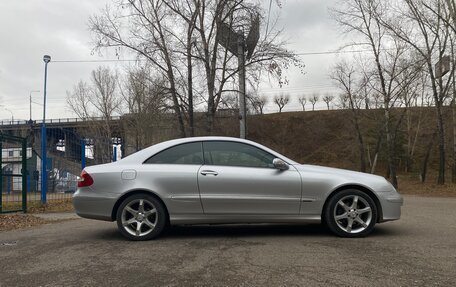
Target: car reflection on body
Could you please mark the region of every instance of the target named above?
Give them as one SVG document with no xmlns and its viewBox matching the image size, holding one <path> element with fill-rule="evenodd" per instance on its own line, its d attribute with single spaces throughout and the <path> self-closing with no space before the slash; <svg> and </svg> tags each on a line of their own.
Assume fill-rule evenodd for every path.
<svg viewBox="0 0 456 287">
<path fill-rule="evenodd" d="M 132 240 L 147 240 L 157 237 L 167 225 L 192 224 L 255 223 L 283 223 L 324 222 L 335 235 L 346 237 L 360 237 L 368 235 L 377 223 L 399 219 L 403 201 L 401 196 L 385 178 L 369 174 L 339 169 L 309 165 L 302 165 L 260 144 L 247 140 L 225 137 L 193 137 L 163 142 L 142 150 L 113 163 L 87 167 L 83 170 L 73 201 L 77 214 L 82 217 L 110 221 L 116 221 L 121 234 Z"/>
</svg>

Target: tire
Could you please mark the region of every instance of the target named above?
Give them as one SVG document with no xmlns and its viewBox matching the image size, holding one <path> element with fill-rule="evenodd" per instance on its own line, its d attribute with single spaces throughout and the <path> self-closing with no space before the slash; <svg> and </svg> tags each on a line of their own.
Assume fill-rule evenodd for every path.
<svg viewBox="0 0 456 287">
<path fill-rule="evenodd" d="M 123 236 L 130 240 L 138 241 L 149 240 L 155 238 L 161 234 L 166 225 L 167 219 L 167 214 L 162 203 L 154 197 L 146 194 L 135 194 L 124 199 L 117 210 L 116 218 L 118 229 Z"/>
<path fill-rule="evenodd" d="M 372 232 L 377 220 L 377 208 L 373 199 L 367 194 L 358 190 L 352 189 L 348 189 L 337 193 L 328 200 L 324 213 L 324 218 L 329 229 L 338 236 L 351 238 L 358 237 L 363 237 Z"/>
</svg>

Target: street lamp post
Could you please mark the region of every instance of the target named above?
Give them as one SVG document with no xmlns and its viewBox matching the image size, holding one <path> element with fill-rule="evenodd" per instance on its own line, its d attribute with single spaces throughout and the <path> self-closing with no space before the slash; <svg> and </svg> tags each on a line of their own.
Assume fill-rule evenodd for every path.
<svg viewBox="0 0 456 287">
<path fill-rule="evenodd" d="M 47 200 L 46 196 L 47 194 L 47 165 L 46 146 L 47 142 L 46 137 L 46 128 L 45 124 L 46 114 L 46 96 L 47 74 L 47 66 L 51 59 L 50 55 L 44 55 L 43 60 L 45 64 L 44 87 L 44 91 L 43 96 L 44 94 L 43 111 L 43 119 L 41 127 L 41 156 L 42 160 L 41 169 L 41 204 L 45 204 Z"/>
<path fill-rule="evenodd" d="M 41 91 L 37 90 L 34 90 L 30 91 L 29 97 L 30 111 L 30 122 L 32 119 L 32 93 L 38 93 Z"/>
<path fill-rule="evenodd" d="M 11 124 L 13 124 L 14 120 L 14 116 L 12 111 L 9 109 L 5 107 L 3 108 L 8 111 L 9 113 L 10 111 L 11 117 Z"/>
</svg>

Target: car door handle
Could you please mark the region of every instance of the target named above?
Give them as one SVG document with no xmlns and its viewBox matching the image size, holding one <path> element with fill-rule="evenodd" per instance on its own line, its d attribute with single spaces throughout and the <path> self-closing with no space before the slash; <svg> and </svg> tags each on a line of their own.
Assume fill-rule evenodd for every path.
<svg viewBox="0 0 456 287">
<path fill-rule="evenodd" d="M 211 175 L 216 176 L 219 174 L 215 171 L 209 170 L 202 170 L 200 173 L 205 176 L 207 175 Z"/>
</svg>

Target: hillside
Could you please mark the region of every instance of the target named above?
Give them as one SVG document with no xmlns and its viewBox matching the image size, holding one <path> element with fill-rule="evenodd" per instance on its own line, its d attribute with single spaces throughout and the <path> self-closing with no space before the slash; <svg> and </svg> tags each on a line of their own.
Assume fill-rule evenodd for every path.
<svg viewBox="0 0 456 287">
<path fill-rule="evenodd" d="M 291 112 L 248 116 L 248 138 L 270 147 L 299 162 L 359 170 L 359 153 L 356 134 L 352 120 L 352 113 L 348 110 L 327 110 L 321 111 Z M 432 145 L 429 164 L 429 173 L 431 177 L 436 173 L 438 160 L 437 147 L 437 141 L 432 141 L 435 130 L 435 110 L 431 108 L 412 108 L 406 114 L 404 109 L 397 109 L 392 112 L 394 123 L 400 127 L 396 130 L 399 173 L 403 173 L 408 164 L 408 174 L 417 179 L 423 163 L 428 145 Z M 366 162 L 369 170 L 369 158 L 372 162 L 382 123 L 382 110 L 363 110 L 361 126 L 363 136 L 366 143 Z M 447 181 L 451 180 L 452 152 L 452 116 L 451 111 L 448 107 L 445 111 L 446 125 L 446 157 L 448 170 L 446 174 Z M 238 136 L 238 121 L 235 117 L 220 119 L 214 133 L 221 135 Z M 380 143 L 379 159 L 376 172 L 385 175 L 386 171 L 385 151 L 387 147 L 383 139 Z M 408 146 L 414 149 L 412 156 L 407 156 L 407 150 Z"/>
<path fill-rule="evenodd" d="M 360 154 L 357 137 L 353 122 L 353 113 L 349 110 L 318 110 L 320 111 L 288 112 L 260 115 L 249 115 L 247 121 L 247 138 L 265 145 L 301 163 L 323 165 L 354 170 L 360 170 Z M 438 168 L 438 149 L 436 135 L 435 109 L 431 107 L 415 107 L 407 110 L 398 108 L 391 111 L 392 123 L 391 129 L 395 131 L 398 172 L 400 182 L 408 181 L 419 184 L 420 174 L 427 151 L 430 146 L 430 152 L 427 176 L 427 183 L 434 183 Z M 365 143 L 366 165 L 366 171 L 370 171 L 377 145 L 379 146 L 378 160 L 375 171 L 376 174 L 386 176 L 386 143 L 384 134 L 379 134 L 384 130 L 383 123 L 383 111 L 379 109 L 360 110 L 360 122 L 361 132 Z M 206 135 L 239 136 L 239 123 L 237 114 L 232 112 L 222 113 L 216 118 L 214 129 L 209 135 L 206 131 L 204 113 L 195 113 L 195 136 L 201 136 Z M 169 117 L 163 120 L 151 123 L 145 134 L 129 134 L 127 138 L 126 147 L 133 143 L 136 136 L 144 137 L 146 147 L 151 144 L 178 137 L 178 130 L 173 120 Z M 446 182 L 451 182 L 451 170 L 453 162 L 453 139 L 452 112 L 449 107 L 444 108 L 446 139 Z M 126 129 L 134 132 L 134 127 Z M 449 192 L 456 194 L 456 189 Z M 429 191 L 435 187 L 428 187 Z"/>
</svg>

